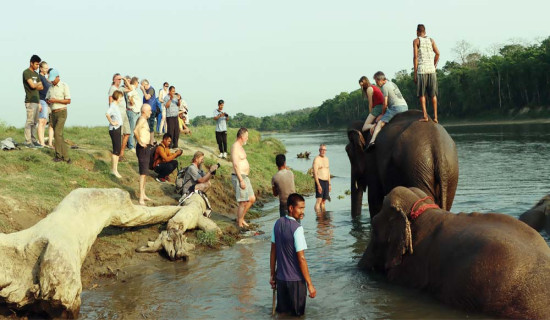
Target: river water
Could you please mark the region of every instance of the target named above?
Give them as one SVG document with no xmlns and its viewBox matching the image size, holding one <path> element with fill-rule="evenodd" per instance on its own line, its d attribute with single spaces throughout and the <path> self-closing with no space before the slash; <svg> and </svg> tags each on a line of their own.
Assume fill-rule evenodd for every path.
<svg viewBox="0 0 550 320">
<path fill-rule="evenodd" d="M 287 149 L 287 164 L 294 169 L 304 172 L 311 167 L 312 160 L 297 159 L 296 154 L 305 151 L 317 154 L 319 143 L 326 142 L 332 175 L 332 202 L 327 203 L 327 213 L 318 217 L 313 210 L 315 200 L 313 196 L 306 197 L 306 212 L 303 222 L 308 248 L 306 255 L 313 282 L 318 292 L 316 299 L 307 299 L 305 319 L 419 319 L 444 319 L 488 318 L 484 315 L 467 313 L 444 306 L 427 295 L 414 290 L 388 284 L 380 276 L 362 272 L 355 267 L 369 240 L 370 220 L 365 196 L 362 216 L 356 219 L 350 217 L 350 196 L 337 199 L 349 189 L 350 167 L 345 150 L 347 136 L 345 131 L 278 134 L 271 135 L 283 141 Z M 254 222 L 262 226 L 265 235 L 248 238 L 230 248 L 204 254 L 188 262 L 159 262 L 128 268 L 127 273 L 133 276 L 124 283 L 106 280 L 96 289 L 83 291 L 82 296 L 81 319 L 138 319 L 178 318 L 183 319 L 271 319 L 272 292 L 269 283 L 269 256 L 271 229 L 278 216 L 278 201 L 272 201 L 263 208 L 268 214 Z M 550 167 L 547 159 L 550 152 L 550 124 L 531 124 L 525 125 L 462 126 L 446 128 L 457 144 L 460 170 L 459 184 L 452 212 L 499 212 L 517 216 L 532 206 L 544 195 L 550 192 Z"/>
</svg>

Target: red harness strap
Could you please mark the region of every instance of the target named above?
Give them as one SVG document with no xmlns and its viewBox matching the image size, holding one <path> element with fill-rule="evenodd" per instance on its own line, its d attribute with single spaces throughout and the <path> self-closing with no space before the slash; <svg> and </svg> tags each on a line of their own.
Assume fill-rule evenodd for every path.
<svg viewBox="0 0 550 320">
<path fill-rule="evenodd" d="M 429 199 L 433 200 L 430 196 L 426 196 L 426 197 L 420 199 L 415 202 L 411 209 L 410 219 L 413 221 L 416 219 L 423 213 L 428 209 L 435 208 L 439 208 L 439 207 L 436 203 L 430 204 L 424 204 L 415 210 L 416 206 L 421 202 L 426 200 Z"/>
</svg>

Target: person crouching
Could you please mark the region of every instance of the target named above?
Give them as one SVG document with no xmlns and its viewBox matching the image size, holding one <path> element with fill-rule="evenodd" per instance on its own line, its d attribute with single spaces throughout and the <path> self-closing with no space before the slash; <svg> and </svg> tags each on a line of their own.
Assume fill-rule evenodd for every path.
<svg viewBox="0 0 550 320">
<path fill-rule="evenodd" d="M 176 158 L 182 155 L 182 150 L 178 149 L 175 153 L 171 153 L 169 147 L 172 141 L 172 138 L 170 134 L 167 133 L 163 135 L 162 141 L 156 149 L 154 157 L 153 169 L 159 176 L 155 179 L 159 182 L 169 181 L 169 175 L 177 168 L 178 164 Z"/>
</svg>

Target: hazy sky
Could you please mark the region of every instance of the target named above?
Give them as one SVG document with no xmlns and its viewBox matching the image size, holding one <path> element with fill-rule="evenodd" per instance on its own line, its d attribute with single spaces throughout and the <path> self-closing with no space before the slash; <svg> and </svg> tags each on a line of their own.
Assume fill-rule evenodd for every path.
<svg viewBox="0 0 550 320">
<path fill-rule="evenodd" d="M 370 77 L 379 69 L 392 78 L 398 70 L 412 69 L 412 44 L 418 22 L 426 25 L 428 35 L 434 38 L 441 52 L 440 68 L 447 61 L 456 59 L 452 50 L 460 40 L 465 40 L 484 53 L 494 43 L 507 43 L 511 39 L 522 39 L 530 43 L 550 36 L 549 2 L 541 0 L 507 1 L 498 0 L 404 1 L 263 1 L 259 0 L 227 1 L 73 1 L 59 0 L 46 2 L 30 0 L 2 4 L 0 65 L 3 75 L 0 79 L 0 92 L 3 98 L 0 121 L 23 128 L 25 120 L 24 95 L 22 76 L 32 54 L 37 54 L 60 72 L 60 78 L 71 87 L 72 102 L 69 106 L 67 125 L 106 125 L 105 112 L 108 106 L 108 92 L 114 72 L 149 79 L 157 91 L 165 80 L 174 85 L 190 106 L 190 116 L 211 115 L 219 99 L 225 99 L 228 114 L 242 113 L 259 116 L 315 106 L 343 91 L 355 90 L 361 74 Z"/>
</svg>

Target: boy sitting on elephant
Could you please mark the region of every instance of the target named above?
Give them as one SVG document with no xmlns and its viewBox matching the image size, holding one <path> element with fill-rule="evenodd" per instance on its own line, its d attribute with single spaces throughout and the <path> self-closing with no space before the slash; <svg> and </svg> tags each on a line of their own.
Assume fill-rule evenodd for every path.
<svg viewBox="0 0 550 320">
<path fill-rule="evenodd" d="M 375 127 L 370 129 L 371 131 L 372 137 L 367 147 L 367 151 L 371 149 L 375 146 L 375 140 L 378 134 L 383 127 L 387 123 L 397 114 L 408 110 L 408 106 L 399 89 L 396 84 L 387 80 L 384 73 L 378 70 L 373 77 L 378 87 L 379 86 L 384 97 L 381 122 L 380 120 Z"/>
</svg>

